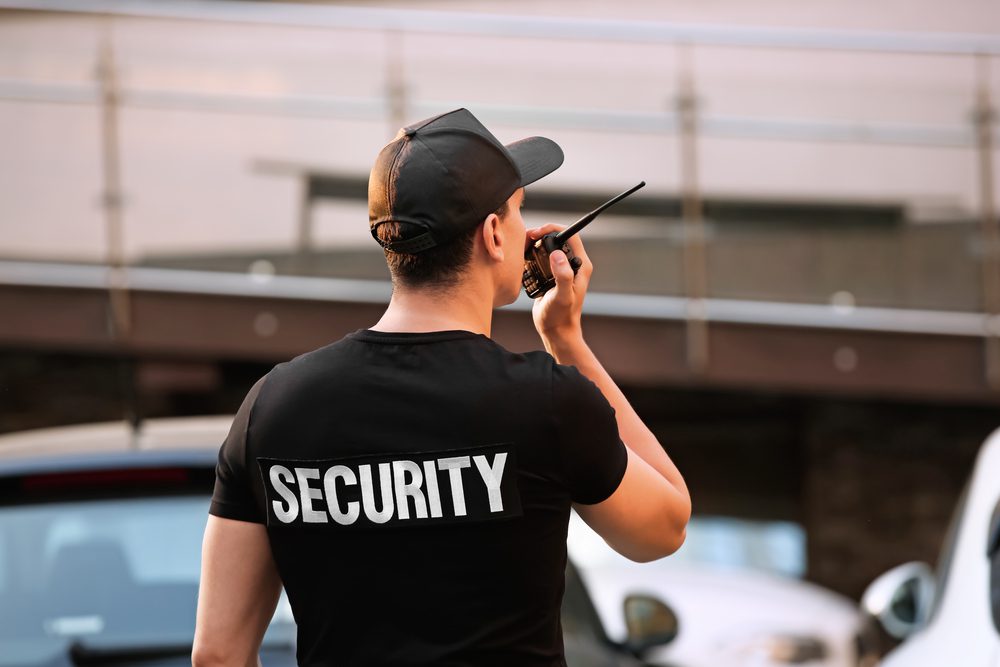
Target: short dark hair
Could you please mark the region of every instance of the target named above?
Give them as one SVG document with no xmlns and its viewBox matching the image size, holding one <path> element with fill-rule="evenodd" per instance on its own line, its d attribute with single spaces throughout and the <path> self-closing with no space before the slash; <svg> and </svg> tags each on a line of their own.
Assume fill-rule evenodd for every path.
<svg viewBox="0 0 1000 667">
<path fill-rule="evenodd" d="M 475 236 L 478 232 L 479 224 L 447 242 L 418 253 L 401 253 L 383 249 L 394 285 L 400 285 L 411 288 L 441 288 L 450 286 L 465 271 L 471 259 Z M 376 232 L 383 242 L 399 241 L 413 235 L 412 226 L 405 223 L 387 222 L 379 225 Z M 505 201 L 494 213 L 502 220 L 508 214 L 509 204 Z"/>
</svg>

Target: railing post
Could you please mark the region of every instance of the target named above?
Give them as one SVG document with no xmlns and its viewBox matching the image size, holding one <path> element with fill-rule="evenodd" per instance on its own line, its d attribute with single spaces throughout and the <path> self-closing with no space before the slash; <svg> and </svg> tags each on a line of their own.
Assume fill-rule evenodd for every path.
<svg viewBox="0 0 1000 667">
<path fill-rule="evenodd" d="M 101 95 L 101 149 L 103 185 L 101 203 L 106 223 L 106 238 L 105 261 L 108 271 L 109 314 L 108 325 L 110 338 L 122 348 L 127 347 L 132 335 L 132 317 L 130 296 L 125 268 L 122 189 L 118 113 L 120 102 L 120 93 L 114 51 L 114 18 L 109 14 L 101 22 L 102 36 L 99 48 L 97 71 Z M 131 446 L 137 447 L 137 430 L 141 419 L 138 407 L 134 363 L 123 349 L 118 365 L 119 380 L 123 393 L 124 417 L 131 426 Z"/>
<path fill-rule="evenodd" d="M 976 58 L 977 79 L 976 104 L 974 113 L 979 161 L 981 230 L 983 311 L 986 315 L 985 348 L 985 374 L 988 385 L 994 389 L 1000 389 L 1000 222 L 997 217 L 994 183 L 993 146 L 993 126 L 997 116 L 996 111 L 992 104 L 990 85 L 990 55 L 978 54 Z"/>
<path fill-rule="evenodd" d="M 404 42 L 404 36 L 401 30 L 389 30 L 385 32 L 386 48 L 386 98 L 388 102 L 388 116 L 390 124 L 389 136 L 394 136 L 398 129 L 404 126 L 407 121 L 407 88 L 405 80 L 405 72 L 403 52 Z"/>
<path fill-rule="evenodd" d="M 693 67 L 693 46 L 682 43 L 677 50 L 678 66 L 678 86 L 677 109 L 679 124 L 680 172 L 683 227 L 684 231 L 683 260 L 683 281 L 685 294 L 687 298 L 686 337 L 686 351 L 688 368 L 695 373 L 701 374 L 707 370 L 709 357 L 708 326 L 705 305 L 707 294 L 707 274 L 703 204 L 698 184 L 697 119 L 698 113 Z"/>
<path fill-rule="evenodd" d="M 121 188 L 118 118 L 119 94 L 116 76 L 113 45 L 113 19 L 109 17 L 105 20 L 99 54 L 97 72 L 101 90 L 101 122 L 103 191 L 101 201 L 106 223 L 106 240 L 105 259 L 109 270 L 109 288 L 111 308 L 110 328 L 112 337 L 118 339 L 128 338 L 131 322 L 128 294 L 123 270 L 124 264 L 124 251 L 122 217 L 123 198 Z"/>
<path fill-rule="evenodd" d="M 314 221 L 312 179 L 308 173 L 300 173 L 299 178 L 299 201 L 295 261 L 295 269 L 308 275 L 314 267 L 314 252 L 313 235 Z"/>
</svg>

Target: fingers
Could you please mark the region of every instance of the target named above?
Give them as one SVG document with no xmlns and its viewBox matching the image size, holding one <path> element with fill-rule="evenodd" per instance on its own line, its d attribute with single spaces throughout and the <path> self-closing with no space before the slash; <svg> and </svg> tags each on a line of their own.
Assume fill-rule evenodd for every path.
<svg viewBox="0 0 1000 667">
<path fill-rule="evenodd" d="M 593 270 L 593 265 L 585 249 L 579 234 L 570 238 L 568 242 L 574 255 L 580 258 L 582 262 L 580 271 L 583 275 L 583 279 L 588 282 Z M 527 230 L 526 244 L 530 244 L 539 238 L 547 234 L 564 230 L 567 226 L 549 223 L 539 227 Z"/>
<path fill-rule="evenodd" d="M 549 255 L 550 268 L 555 279 L 556 285 L 554 299 L 558 302 L 565 305 L 571 305 L 574 300 L 574 273 L 569 263 L 565 254 L 560 250 L 555 250 Z"/>
<path fill-rule="evenodd" d="M 550 223 L 539 227 L 530 229 L 527 230 L 528 235 L 533 241 L 549 233 L 562 231 L 567 226 Z"/>
<path fill-rule="evenodd" d="M 525 252 L 538 239 L 545 235 L 550 233 L 562 231 L 566 227 L 563 225 L 559 225 L 550 223 L 545 225 L 527 230 L 525 242 Z"/>
</svg>

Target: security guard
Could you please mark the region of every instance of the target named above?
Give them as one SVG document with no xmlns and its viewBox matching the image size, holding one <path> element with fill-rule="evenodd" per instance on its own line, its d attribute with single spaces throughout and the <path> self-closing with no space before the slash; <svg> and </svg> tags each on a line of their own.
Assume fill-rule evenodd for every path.
<svg viewBox="0 0 1000 667">
<path fill-rule="evenodd" d="M 390 305 L 375 325 L 276 366 L 251 388 L 219 453 L 216 485 L 205 536 L 193 664 L 253 664 L 283 584 L 298 627 L 297 656 L 300 665 L 437 665 L 564 666 L 560 619 L 566 561 L 566 532 L 571 507 L 615 549 L 635 561 L 649 561 L 674 552 L 684 540 L 691 502 L 681 475 L 586 344 L 581 326 L 581 308 L 593 267 L 577 235 L 569 242 L 583 265 L 575 274 L 560 250 L 550 256 L 556 287 L 534 302 L 533 321 L 547 352 L 513 354 L 490 339 L 493 308 L 512 302 L 519 294 L 526 244 L 559 227 L 526 230 L 520 211 L 525 186 L 557 169 L 564 157 L 553 141 L 535 136 L 503 146 L 468 110 L 460 109 L 405 127 L 379 154 L 368 182 L 371 233 L 385 251 L 394 287 Z"/>
</svg>

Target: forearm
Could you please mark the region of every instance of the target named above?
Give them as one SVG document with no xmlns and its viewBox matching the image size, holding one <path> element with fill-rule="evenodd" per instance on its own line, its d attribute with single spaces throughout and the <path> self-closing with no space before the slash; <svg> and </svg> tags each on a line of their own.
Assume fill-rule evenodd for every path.
<svg viewBox="0 0 1000 667">
<path fill-rule="evenodd" d="M 559 363 L 574 366 L 595 384 L 615 411 L 618 433 L 628 452 L 628 461 L 623 478 L 613 493 L 603 501 L 592 504 L 573 504 L 581 517 L 617 551 L 629 558 L 644 562 L 674 553 L 683 544 L 691 512 L 690 494 L 680 473 L 654 435 L 645 425 L 584 340 L 581 325 L 582 308 L 593 267 L 578 235 L 570 238 L 569 243 L 580 262 L 575 273 L 562 250 L 554 250 L 550 255 L 550 267 L 556 286 L 534 301 L 532 309 L 533 322 L 547 350 Z M 529 242 L 563 228 L 549 225 L 529 231 Z"/>
<path fill-rule="evenodd" d="M 560 364 L 575 366 L 599 388 L 615 411 L 620 437 L 627 447 L 644 460 L 685 496 L 690 496 L 682 476 L 655 436 L 643 422 L 588 345 L 581 334 L 571 334 L 557 337 L 542 337 L 545 348 Z"/>
</svg>

